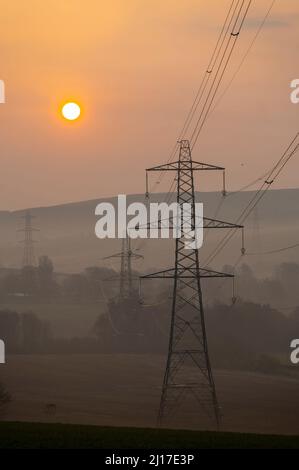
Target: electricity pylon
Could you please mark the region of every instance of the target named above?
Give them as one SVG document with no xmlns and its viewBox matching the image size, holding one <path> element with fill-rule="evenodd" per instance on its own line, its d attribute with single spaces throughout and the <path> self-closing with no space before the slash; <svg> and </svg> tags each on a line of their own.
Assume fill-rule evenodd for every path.
<svg viewBox="0 0 299 470">
<path fill-rule="evenodd" d="M 109 280 L 119 280 L 119 291 L 118 300 L 121 301 L 131 298 L 134 294 L 133 282 L 132 265 L 132 259 L 143 259 L 142 255 L 139 254 L 133 251 L 131 247 L 131 240 L 128 236 L 122 239 L 122 251 L 120 252 L 104 258 L 106 260 L 116 258 L 120 259 L 121 261 L 120 273 L 119 276 L 109 278 Z"/>
<path fill-rule="evenodd" d="M 158 416 L 158 425 L 162 425 L 178 408 L 192 398 L 196 405 L 192 411 L 199 416 L 202 410 L 211 418 L 218 429 L 220 424 L 220 413 L 209 356 L 204 313 L 201 280 L 207 278 L 233 277 L 233 275 L 200 268 L 198 249 L 185 249 L 186 239 L 191 232 L 195 233 L 199 223 L 196 219 L 195 202 L 194 171 L 211 171 L 216 170 L 224 172 L 224 168 L 197 162 L 192 160 L 189 141 L 183 139 L 180 143 L 179 161 L 148 169 L 147 171 L 175 171 L 177 183 L 177 201 L 182 214 L 178 223 L 180 231 L 175 244 L 175 267 L 170 269 L 143 276 L 142 279 L 174 279 L 172 304 L 170 336 L 167 361 Z M 241 226 L 203 217 L 203 228 L 241 228 Z M 190 210 L 184 208 L 185 203 L 189 204 Z M 190 233 L 186 233 L 186 226 L 189 227 Z"/>
<path fill-rule="evenodd" d="M 22 268 L 29 267 L 34 267 L 36 263 L 34 249 L 34 245 L 37 241 L 33 239 L 33 233 L 38 231 L 40 231 L 32 226 L 32 219 L 36 217 L 31 215 L 29 209 L 21 219 L 25 219 L 25 223 L 24 228 L 17 231 L 24 233 L 24 239 L 19 243 L 23 243 L 24 247 L 23 251 Z"/>
</svg>

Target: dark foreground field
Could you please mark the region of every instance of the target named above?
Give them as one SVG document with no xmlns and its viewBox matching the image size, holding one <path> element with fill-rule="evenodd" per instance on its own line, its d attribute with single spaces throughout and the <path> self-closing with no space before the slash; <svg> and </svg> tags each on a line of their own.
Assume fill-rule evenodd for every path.
<svg viewBox="0 0 299 470">
<path fill-rule="evenodd" d="M 7 449 L 92 449 L 147 449 L 221 449 L 225 448 L 242 449 L 299 449 L 299 436 L 287 436 L 206 432 L 178 430 L 163 430 L 140 428 L 122 428 L 56 424 L 24 423 L 2 422 L 0 426 L 0 449 Z"/>
</svg>

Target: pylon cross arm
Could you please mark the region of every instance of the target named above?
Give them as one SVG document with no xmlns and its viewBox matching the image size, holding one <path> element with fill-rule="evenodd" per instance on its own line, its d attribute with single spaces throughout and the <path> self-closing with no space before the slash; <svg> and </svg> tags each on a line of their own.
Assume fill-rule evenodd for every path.
<svg viewBox="0 0 299 470">
<path fill-rule="evenodd" d="M 174 221 L 178 217 L 171 217 L 167 219 L 158 220 L 149 222 L 145 225 L 138 226 L 138 230 L 149 230 L 154 228 L 159 229 L 166 228 L 173 229 L 177 227 Z M 218 228 L 216 229 L 225 228 L 244 228 L 244 226 L 220 220 L 204 217 L 202 217 L 203 225 L 203 229 L 211 229 Z M 191 230 L 195 228 L 191 226 Z"/>
<path fill-rule="evenodd" d="M 176 278 L 182 279 L 191 278 L 193 279 L 198 277 L 201 278 L 213 278 L 234 277 L 234 275 L 226 273 L 209 270 L 201 268 L 197 269 L 188 269 L 180 268 L 176 270 L 175 268 L 169 269 L 145 275 L 140 277 L 140 279 L 169 279 Z"/>
<path fill-rule="evenodd" d="M 232 223 L 220 220 L 204 217 L 203 218 L 203 228 L 209 229 L 216 228 L 244 228 L 244 226 L 237 224 Z"/>
<path fill-rule="evenodd" d="M 189 170 L 191 169 L 195 171 L 201 170 L 199 171 L 208 170 L 214 170 L 223 171 L 226 169 L 223 167 L 217 166 L 204 163 L 191 160 L 185 162 L 179 161 L 174 162 L 161 165 L 146 169 L 147 172 L 152 171 L 170 171 Z M 189 166 L 184 166 L 184 162 L 187 165 Z"/>
</svg>

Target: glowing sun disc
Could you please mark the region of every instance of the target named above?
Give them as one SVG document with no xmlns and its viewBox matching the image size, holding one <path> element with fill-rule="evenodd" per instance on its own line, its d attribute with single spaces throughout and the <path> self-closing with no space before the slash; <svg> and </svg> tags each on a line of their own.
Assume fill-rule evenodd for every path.
<svg viewBox="0 0 299 470">
<path fill-rule="evenodd" d="M 69 102 L 64 105 L 62 109 L 62 114 L 64 118 L 68 120 L 73 121 L 79 118 L 81 111 L 80 107 L 77 103 L 71 102 Z"/>
</svg>

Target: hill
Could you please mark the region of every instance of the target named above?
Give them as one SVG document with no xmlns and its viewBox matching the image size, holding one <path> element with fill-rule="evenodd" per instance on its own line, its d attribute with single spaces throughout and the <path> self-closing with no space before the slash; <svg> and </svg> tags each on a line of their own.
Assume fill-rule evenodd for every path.
<svg viewBox="0 0 299 470">
<path fill-rule="evenodd" d="M 94 233 L 94 229 L 96 221 L 95 210 L 96 205 L 104 200 L 98 199 L 89 201 L 66 204 L 58 206 L 34 208 L 31 213 L 35 216 L 35 224 L 40 230 L 36 250 L 38 254 L 48 254 L 53 260 L 57 271 L 66 272 L 75 272 L 79 271 L 87 266 L 103 264 L 102 258 L 108 254 L 119 250 L 121 243 L 117 240 L 98 240 Z M 246 242 L 248 251 L 259 251 L 275 249 L 287 245 L 298 243 L 298 230 L 299 226 L 298 211 L 299 189 L 283 189 L 281 190 L 270 190 L 256 210 L 246 223 Z M 0 265 L 4 267 L 19 267 L 23 250 L 17 240 L 16 230 L 23 224 L 21 217 L 24 211 L 7 212 L 1 211 L 0 216 L 1 237 L 0 242 Z M 135 267 L 142 270 L 158 268 L 172 264 L 173 244 L 167 240 L 150 240 L 140 242 L 145 259 Z M 242 211 L 254 193 L 250 191 L 246 191 L 229 195 L 223 202 L 217 215 L 218 219 L 235 222 Z M 250 262 L 261 274 L 267 273 L 277 264 L 282 261 L 293 260 L 298 256 L 298 251 L 292 250 L 261 259 L 254 257 L 246 258 L 246 262 Z M 197 194 L 197 199 L 204 203 L 204 214 L 208 217 L 213 217 L 219 207 L 222 197 L 219 193 L 211 192 Z M 229 243 L 224 253 L 215 260 L 214 267 L 220 267 L 225 263 L 234 261 L 238 256 L 240 248 L 240 237 L 236 236 L 234 240 Z M 202 250 L 203 257 L 208 253 L 223 234 L 222 230 L 213 232 L 206 241 Z M 128 203 L 135 201 L 144 202 L 144 195 L 129 195 Z M 165 201 L 165 194 L 157 194 L 152 196 L 152 201 Z M 109 198 L 104 201 L 116 203 L 116 198 Z"/>
</svg>

